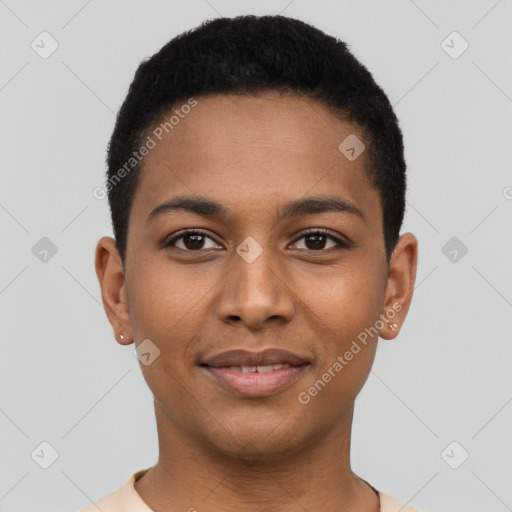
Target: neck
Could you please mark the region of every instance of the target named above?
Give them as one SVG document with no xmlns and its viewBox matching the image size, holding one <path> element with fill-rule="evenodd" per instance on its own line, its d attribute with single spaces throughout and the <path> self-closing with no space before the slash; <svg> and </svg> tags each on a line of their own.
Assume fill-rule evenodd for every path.
<svg viewBox="0 0 512 512">
<path fill-rule="evenodd" d="M 327 512 L 378 512 L 380 508 L 378 496 L 367 484 L 353 473 L 350 466 L 350 438 L 353 409 L 349 411 L 341 425 L 317 439 L 286 453 L 265 457 L 242 458 L 224 454 L 196 440 L 172 423 L 155 402 L 160 450 L 159 462 L 144 474 L 135 484 L 135 489 L 147 505 L 156 512 L 215 510 L 217 512 L 278 510 L 282 512 L 295 512 L 307 510 L 321 510 Z"/>
</svg>

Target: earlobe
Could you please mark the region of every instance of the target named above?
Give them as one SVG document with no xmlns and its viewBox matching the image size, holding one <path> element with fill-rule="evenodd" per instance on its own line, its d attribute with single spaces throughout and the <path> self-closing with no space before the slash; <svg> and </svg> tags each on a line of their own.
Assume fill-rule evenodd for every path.
<svg viewBox="0 0 512 512">
<path fill-rule="evenodd" d="M 124 272 L 121 258 L 114 239 L 110 237 L 104 237 L 99 240 L 96 248 L 95 257 L 95 268 L 101 290 L 102 300 L 106 315 L 113 328 L 116 339 L 119 343 L 124 345 L 129 344 L 133 341 L 132 336 Z"/>
<path fill-rule="evenodd" d="M 379 332 L 379 336 L 384 339 L 389 340 L 396 338 L 404 322 L 411 303 L 416 277 L 418 249 L 418 243 L 416 237 L 410 233 L 401 234 L 390 259 L 386 289 L 386 294 L 383 314 L 385 319 L 385 325 Z"/>
<path fill-rule="evenodd" d="M 131 338 L 129 338 L 121 332 L 117 333 L 116 332 L 115 328 L 114 330 L 114 334 L 116 338 L 120 344 L 125 345 L 131 344 L 134 340 Z"/>
<path fill-rule="evenodd" d="M 392 322 L 390 323 L 389 324 L 389 328 L 394 332 L 396 331 L 398 327 L 399 327 L 397 323 L 393 322 Z"/>
</svg>

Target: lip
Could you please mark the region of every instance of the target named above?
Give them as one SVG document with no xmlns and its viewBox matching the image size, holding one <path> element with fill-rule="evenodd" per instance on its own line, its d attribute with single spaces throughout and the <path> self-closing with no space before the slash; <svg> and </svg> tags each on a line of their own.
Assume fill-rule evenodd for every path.
<svg viewBox="0 0 512 512">
<path fill-rule="evenodd" d="M 274 348 L 269 348 L 259 352 L 252 352 L 242 349 L 234 349 L 220 353 L 204 360 L 200 364 L 212 367 L 247 366 L 259 366 L 277 364 L 288 364 L 296 366 L 309 362 L 307 360 L 291 352 L 285 350 Z"/>
<path fill-rule="evenodd" d="M 225 388 L 242 396 L 255 397 L 263 397 L 277 393 L 298 379 L 310 363 L 306 359 L 291 352 L 275 348 L 271 348 L 256 353 L 241 349 L 230 350 L 211 357 L 202 362 L 200 366 L 220 384 Z M 278 369 L 269 369 L 273 365 L 277 365 Z M 260 372 L 256 367 L 263 367 Z M 245 367 L 243 372 L 241 366 Z"/>
</svg>

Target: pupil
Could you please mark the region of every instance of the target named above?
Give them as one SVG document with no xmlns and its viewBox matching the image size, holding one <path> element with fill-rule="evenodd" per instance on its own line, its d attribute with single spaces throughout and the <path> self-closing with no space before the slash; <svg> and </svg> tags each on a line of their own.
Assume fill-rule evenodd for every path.
<svg viewBox="0 0 512 512">
<path fill-rule="evenodd" d="M 325 242 L 325 235 L 321 234 L 314 234 L 312 235 L 308 235 L 306 238 L 306 246 L 310 249 L 322 249 Z M 313 243 L 313 247 L 310 247 L 307 242 L 307 241 L 312 239 L 316 241 L 314 242 Z M 320 239 L 324 239 L 323 240 L 319 242 Z"/>
<path fill-rule="evenodd" d="M 203 242 L 202 238 L 205 236 L 201 234 L 189 234 L 184 238 L 185 245 L 188 249 L 201 248 L 201 246 Z M 195 241 L 191 244 L 187 243 L 187 240 L 191 240 L 192 239 Z"/>
</svg>

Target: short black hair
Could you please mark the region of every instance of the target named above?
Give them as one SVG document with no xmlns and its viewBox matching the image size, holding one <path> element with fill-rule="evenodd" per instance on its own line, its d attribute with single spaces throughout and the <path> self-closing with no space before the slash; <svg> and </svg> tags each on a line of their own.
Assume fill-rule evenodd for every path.
<svg viewBox="0 0 512 512">
<path fill-rule="evenodd" d="M 200 26 L 176 36 L 151 57 L 140 64 L 117 116 L 116 123 L 107 149 L 107 188 L 115 240 L 124 265 L 125 260 L 130 212 L 140 173 L 142 160 L 132 158 L 156 123 L 177 104 L 197 97 L 220 93 L 249 95 L 267 91 L 289 92 L 320 101 L 342 117 L 355 123 L 362 129 L 368 158 L 367 174 L 379 193 L 383 215 L 383 232 L 388 263 L 399 236 L 405 210 L 406 170 L 402 133 L 389 99 L 370 73 L 349 50 L 346 43 L 300 20 L 278 15 L 245 15 L 232 18 L 218 18 L 203 22 Z"/>
</svg>

